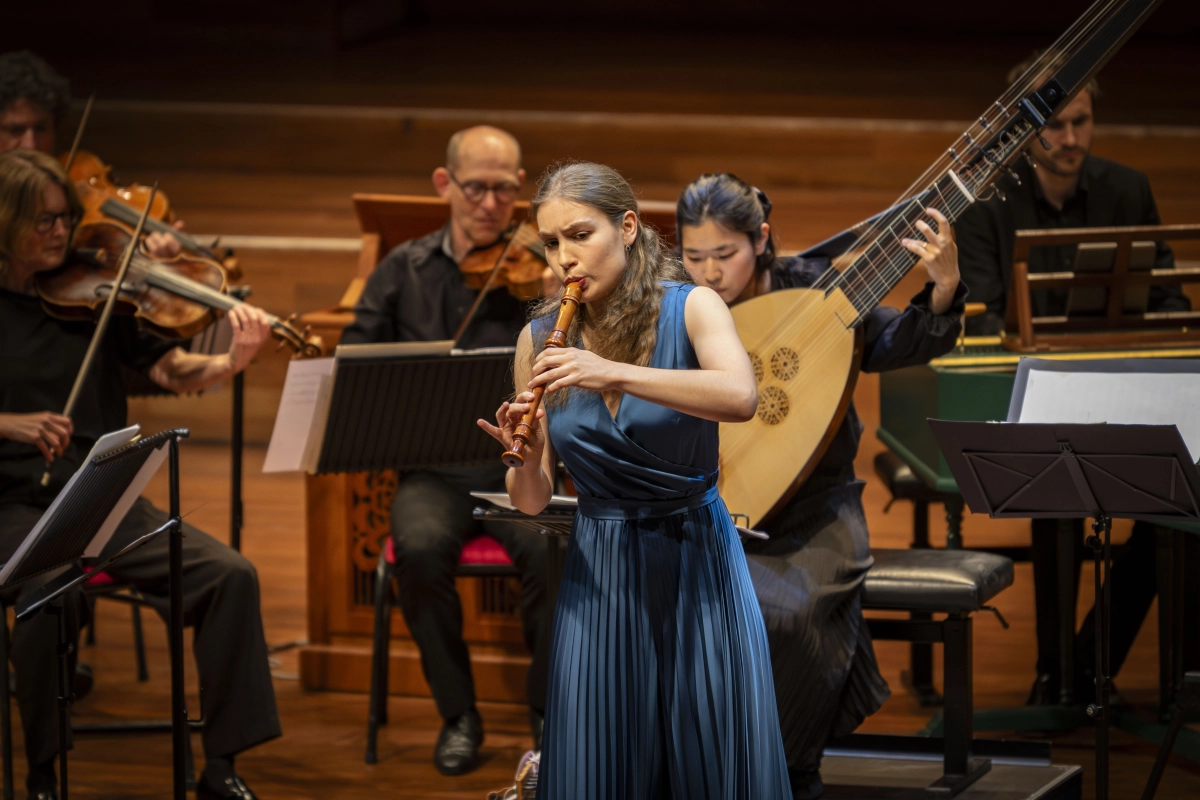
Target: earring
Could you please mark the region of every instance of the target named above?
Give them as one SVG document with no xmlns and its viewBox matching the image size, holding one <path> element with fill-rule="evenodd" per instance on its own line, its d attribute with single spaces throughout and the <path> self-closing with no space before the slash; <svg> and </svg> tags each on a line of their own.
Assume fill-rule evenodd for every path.
<svg viewBox="0 0 1200 800">
<path fill-rule="evenodd" d="M 631 244 L 627 244 L 625 248 L 627 254 L 631 252 L 632 245 Z"/>
</svg>

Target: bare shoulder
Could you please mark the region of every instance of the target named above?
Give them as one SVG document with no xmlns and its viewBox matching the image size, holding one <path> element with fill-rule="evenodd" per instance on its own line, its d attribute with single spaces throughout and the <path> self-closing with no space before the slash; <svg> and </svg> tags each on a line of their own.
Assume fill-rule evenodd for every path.
<svg viewBox="0 0 1200 800">
<path fill-rule="evenodd" d="M 527 323 L 519 334 L 515 350 L 513 367 L 516 385 L 520 386 L 529 380 L 532 370 L 533 350 L 532 323 Z"/>
<path fill-rule="evenodd" d="M 527 356 L 532 350 L 532 322 L 528 322 L 522 329 L 518 337 L 516 348 L 518 355 L 523 351 Z"/>
<path fill-rule="evenodd" d="M 730 318 L 730 314 L 724 301 L 717 292 L 708 287 L 696 286 L 691 289 L 685 302 L 685 321 L 690 331 L 693 325 L 703 326 Z"/>
</svg>

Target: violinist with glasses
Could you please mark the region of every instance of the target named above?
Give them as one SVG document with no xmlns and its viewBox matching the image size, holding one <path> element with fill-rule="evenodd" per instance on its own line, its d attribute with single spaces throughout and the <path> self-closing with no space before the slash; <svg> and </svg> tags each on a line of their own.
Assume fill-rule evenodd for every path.
<svg viewBox="0 0 1200 800">
<path fill-rule="evenodd" d="M 20 149 L 35 150 L 54 157 L 59 142 L 59 133 L 71 103 L 69 82 L 42 59 L 27 51 L 13 51 L 0 55 L 0 153 Z M 170 232 L 151 232 L 144 238 L 145 251 L 156 258 L 169 259 L 181 254 L 180 241 Z M 185 224 L 177 220 L 172 227 L 181 231 Z"/>
<path fill-rule="evenodd" d="M 500 462 L 480 468 L 442 469 L 402 474 L 390 509 L 399 605 L 420 654 L 422 669 L 444 723 L 434 750 L 434 765 L 443 775 L 462 775 L 475 768 L 483 735 L 468 651 L 463 635 L 463 613 L 454 578 L 464 543 L 482 534 L 495 538 L 508 553 L 521 576 L 520 608 L 525 641 L 533 656 L 526 685 L 535 750 L 539 745 L 546 691 L 547 645 L 544 624 L 546 609 L 546 545 L 542 536 L 507 523 L 480 523 L 473 518 L 472 490 L 503 490 L 505 470 Z M 482 248 L 493 246 L 509 230 L 517 195 L 525 180 L 519 144 L 511 134 L 491 126 L 477 126 L 455 133 L 448 143 L 445 165 L 434 170 L 431 178 L 437 194 L 448 201 L 451 219 L 440 229 L 397 246 L 374 268 L 354 309 L 355 319 L 343 332 L 342 344 L 456 340 L 462 349 L 514 346 L 527 318 L 527 304 L 508 291 L 497 289 L 480 296 L 467 280 L 466 263 Z M 477 300 L 478 305 L 465 328 L 459 331 Z"/>
<path fill-rule="evenodd" d="M 231 378 L 247 366 L 271 333 L 265 313 L 245 304 L 228 312 L 234 335 L 228 352 L 215 355 L 186 353 L 173 342 L 144 332 L 130 316 L 112 317 L 70 417 L 61 414 L 97 326 L 90 321 L 69 321 L 49 315 L 37 291 L 40 277 L 55 272 L 72 254 L 70 244 L 82 209 L 74 185 L 56 159 L 34 149 L 14 149 L 0 155 L 0 561 L 10 558 L 102 434 L 128 426 L 126 392 L 120 367 L 126 366 L 172 392 L 195 392 Z M 256 797 L 233 768 L 236 754 L 281 734 L 261 617 L 258 579 L 254 566 L 239 553 L 185 522 L 183 542 L 183 596 L 185 621 L 194 628 L 194 650 L 202 693 L 204 768 L 197 790 L 197 797 L 248 800 Z M 26 784 L 31 798 L 46 800 L 58 797 L 54 758 L 58 752 L 55 671 L 57 620 L 47 615 L 37 615 L 13 628 L 11 652 L 28 764 Z M 134 586 L 165 615 L 168 589 L 168 541 L 160 536 L 114 564 L 108 571 L 114 580 Z M 140 497 L 112 536 L 101 557 L 106 557 L 167 520 L 167 513 Z M 65 605 L 70 636 L 76 638 L 87 608 L 78 592 Z"/>
</svg>

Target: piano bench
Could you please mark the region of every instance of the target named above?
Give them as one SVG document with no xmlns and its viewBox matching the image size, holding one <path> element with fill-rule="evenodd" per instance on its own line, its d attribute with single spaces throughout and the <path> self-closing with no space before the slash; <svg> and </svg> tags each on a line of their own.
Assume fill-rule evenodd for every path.
<svg viewBox="0 0 1200 800">
<path fill-rule="evenodd" d="M 1013 583 L 1014 572 L 1012 559 L 984 552 L 957 550 L 904 549 L 872 549 L 874 564 L 863 581 L 862 603 L 864 610 L 909 611 L 913 619 L 868 619 L 869 630 L 874 639 L 907 641 L 931 647 L 933 643 L 943 643 L 944 701 L 944 775 L 926 790 L 929 797 L 952 797 L 990 770 L 990 760 L 971 757 L 973 731 L 972 612 L 990 609 L 987 602 Z M 943 620 L 931 619 L 934 613 L 947 615 Z"/>
<path fill-rule="evenodd" d="M 934 503 L 946 503 L 947 495 L 930 487 L 914 473 L 908 465 L 889 449 L 877 454 L 874 460 L 875 472 L 890 492 L 891 498 L 885 508 L 885 513 L 896 500 L 911 500 L 913 508 L 912 548 L 930 548 L 929 504 Z M 941 696 L 933 686 L 932 677 L 933 670 L 932 649 L 928 644 L 913 643 L 910 648 L 910 668 L 902 673 L 902 679 L 905 686 L 923 708 L 939 707 L 942 702 Z M 927 612 L 914 612 L 912 618 L 926 620 L 931 619 Z M 951 498 L 951 508 L 959 508 L 953 502 L 958 498 Z"/>
</svg>

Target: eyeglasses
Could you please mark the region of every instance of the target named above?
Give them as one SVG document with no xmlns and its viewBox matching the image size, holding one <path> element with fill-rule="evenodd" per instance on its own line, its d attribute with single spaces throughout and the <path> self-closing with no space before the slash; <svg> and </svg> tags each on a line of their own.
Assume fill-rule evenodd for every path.
<svg viewBox="0 0 1200 800">
<path fill-rule="evenodd" d="M 78 213 L 68 211 L 57 213 L 46 213 L 41 215 L 36 219 L 34 227 L 37 233 L 44 234 L 51 232 L 55 227 L 58 221 L 62 220 L 69 231 L 79 222 L 80 218 Z"/>
<path fill-rule="evenodd" d="M 467 200 L 472 203 L 478 203 L 483 201 L 489 191 L 493 193 L 498 203 L 510 203 L 515 199 L 520 187 L 517 183 L 503 182 L 496 184 L 490 184 L 480 181 L 473 181 L 461 182 L 450 172 L 450 179 L 460 189 Z"/>
</svg>

